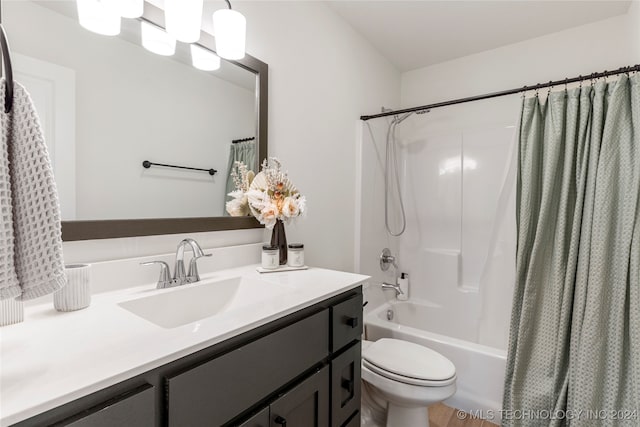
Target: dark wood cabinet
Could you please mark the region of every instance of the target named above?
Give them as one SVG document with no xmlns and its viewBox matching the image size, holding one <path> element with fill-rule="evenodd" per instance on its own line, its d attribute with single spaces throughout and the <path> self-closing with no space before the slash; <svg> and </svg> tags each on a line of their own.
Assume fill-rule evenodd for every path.
<svg viewBox="0 0 640 427">
<path fill-rule="evenodd" d="M 153 386 L 147 385 L 131 391 L 123 395 L 118 398 L 104 402 L 104 403 L 88 409 L 56 424 L 60 426 L 81 427 L 102 427 L 123 426 L 152 427 L 156 425 L 155 416 L 155 407 Z"/>
<path fill-rule="evenodd" d="M 240 427 L 269 427 L 270 421 L 269 415 L 270 415 L 269 407 L 263 409 L 259 412 L 251 417 L 243 423 L 238 426 Z"/>
<path fill-rule="evenodd" d="M 18 423 L 13 427 L 38 426 L 109 427 L 117 425 L 139 427 L 239 426 L 246 427 L 339 427 L 360 425 L 360 339 L 362 331 L 362 298 L 361 287 L 346 292 L 155 369 Z"/>
<path fill-rule="evenodd" d="M 363 299 L 361 292 L 346 300 L 331 307 L 332 319 L 332 331 L 331 335 L 332 339 L 332 351 L 337 351 L 351 342 L 355 340 L 360 340 L 363 330 L 363 313 L 362 309 Z"/>
<path fill-rule="evenodd" d="M 357 341 L 348 348 L 342 353 L 331 361 L 331 400 L 332 426 L 342 426 L 352 417 L 354 413 L 360 409 L 361 395 L 361 342 Z"/>
<path fill-rule="evenodd" d="M 196 367 L 167 379 L 169 427 L 202 427 L 202 420 L 207 420 L 212 425 L 221 425 L 243 413 L 247 409 L 308 370 L 328 356 L 329 338 L 328 328 L 329 320 L 329 309 L 320 312 Z"/>
<path fill-rule="evenodd" d="M 325 366 L 324 368 L 312 375 L 280 397 L 270 405 L 270 411 L 271 427 L 322 427 L 329 425 L 329 367 Z"/>
</svg>

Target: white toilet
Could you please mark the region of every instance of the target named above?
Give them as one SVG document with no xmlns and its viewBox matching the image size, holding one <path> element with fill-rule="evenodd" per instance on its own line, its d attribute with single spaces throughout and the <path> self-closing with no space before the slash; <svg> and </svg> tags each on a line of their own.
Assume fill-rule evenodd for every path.
<svg viewBox="0 0 640 427">
<path fill-rule="evenodd" d="M 363 419 L 368 418 L 371 422 L 363 422 L 363 426 L 367 424 L 382 425 L 389 427 L 429 427 L 427 406 L 444 400 L 452 396 L 456 390 L 456 373 L 454 364 L 439 353 L 420 345 L 402 340 L 384 338 L 374 342 L 362 341 L 362 382 Z"/>
</svg>

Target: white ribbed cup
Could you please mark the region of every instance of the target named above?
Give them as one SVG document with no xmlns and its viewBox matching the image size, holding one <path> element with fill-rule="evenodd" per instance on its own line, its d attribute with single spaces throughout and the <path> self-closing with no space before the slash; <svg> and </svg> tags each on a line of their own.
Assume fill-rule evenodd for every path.
<svg viewBox="0 0 640 427">
<path fill-rule="evenodd" d="M 0 326 L 4 326 L 22 322 L 24 319 L 24 312 L 23 303 L 12 298 L 0 301 Z"/>
<path fill-rule="evenodd" d="M 91 301 L 90 276 L 91 266 L 87 264 L 74 264 L 65 266 L 65 272 L 67 279 L 67 285 L 54 293 L 54 306 L 56 310 L 65 312 L 69 311 L 73 311 L 85 308 L 89 306 Z"/>
</svg>

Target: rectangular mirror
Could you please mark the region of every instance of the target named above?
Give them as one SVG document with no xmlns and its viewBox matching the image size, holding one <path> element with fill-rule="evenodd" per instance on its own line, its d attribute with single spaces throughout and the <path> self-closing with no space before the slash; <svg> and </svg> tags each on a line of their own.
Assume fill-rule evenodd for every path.
<svg viewBox="0 0 640 427">
<path fill-rule="evenodd" d="M 232 159 L 244 160 L 255 172 L 267 154 L 267 65 L 248 55 L 240 61 L 221 60 L 221 67 L 214 71 L 203 71 L 192 66 L 191 46 L 178 41 L 174 56 L 161 56 L 144 49 L 141 38 L 141 24 L 164 27 L 164 12 L 147 2 L 141 19 L 123 19 L 119 36 L 102 36 L 82 28 L 78 21 L 75 0 L 56 1 L 3 1 L 3 18 L 12 48 L 15 79 L 27 87 L 39 112 L 51 157 L 59 191 L 64 241 L 260 227 L 253 218 L 230 218 L 225 213 L 226 194 L 234 188 L 229 176 Z M 202 31 L 198 47 L 214 52 L 214 37 Z"/>
</svg>

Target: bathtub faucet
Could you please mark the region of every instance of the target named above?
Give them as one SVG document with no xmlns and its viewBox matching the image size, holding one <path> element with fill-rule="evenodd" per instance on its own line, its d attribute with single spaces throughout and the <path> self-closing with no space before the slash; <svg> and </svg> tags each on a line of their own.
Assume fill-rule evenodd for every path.
<svg viewBox="0 0 640 427">
<path fill-rule="evenodd" d="M 404 295 L 404 292 L 403 292 L 398 284 L 391 284 L 384 282 L 381 284 L 383 290 L 387 289 L 391 289 L 395 290 L 396 296 L 397 297 L 400 295 Z"/>
</svg>

